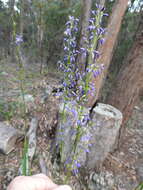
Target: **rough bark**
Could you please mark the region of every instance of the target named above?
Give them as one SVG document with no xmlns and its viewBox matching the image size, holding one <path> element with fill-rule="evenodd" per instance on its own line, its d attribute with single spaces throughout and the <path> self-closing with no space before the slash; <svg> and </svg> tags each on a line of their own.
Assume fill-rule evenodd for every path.
<svg viewBox="0 0 143 190">
<path fill-rule="evenodd" d="M 80 34 L 81 32 L 79 43 L 79 47 L 86 48 L 86 43 L 84 39 L 88 39 L 88 30 L 87 30 L 89 23 L 90 15 L 92 4 L 92 0 L 82 0 L 82 9 L 81 24 L 81 30 Z M 85 70 L 86 60 L 86 58 L 84 54 L 82 54 L 78 56 L 78 64 L 79 68 L 81 71 L 81 72 Z M 96 0 L 96 3 L 101 5 L 104 6 L 105 2 L 105 0 Z"/>
<path fill-rule="evenodd" d="M 79 43 L 79 47 L 86 48 L 86 43 L 84 39 L 84 38 L 88 39 L 88 30 L 87 30 L 89 23 L 90 13 L 92 4 L 92 0 L 82 0 L 82 9 L 81 24 L 81 33 Z M 83 71 L 84 71 L 86 62 L 86 58 L 82 53 L 80 56 L 79 54 L 78 61 L 78 65 L 80 70 Z"/>
<path fill-rule="evenodd" d="M 105 2 L 105 0 L 96 0 L 96 3 L 101 5 L 104 6 Z"/>
<path fill-rule="evenodd" d="M 123 113 L 123 125 L 127 122 L 132 113 L 134 107 L 138 100 L 140 91 L 143 87 L 143 12 L 140 20 L 138 31 L 135 38 L 134 43 L 127 57 L 124 62 L 124 64 L 120 71 L 114 84 L 114 86 L 111 93 L 108 98 L 107 102 L 116 107 Z"/>
<path fill-rule="evenodd" d="M 14 30 L 13 26 L 13 22 L 14 10 L 15 0 L 9 0 L 8 4 L 9 6 L 9 16 L 11 20 L 11 27 L 9 37 L 9 49 L 10 47 L 9 51 L 13 60 L 14 60 L 14 44 L 13 46 L 14 42 L 13 30 Z"/>
<path fill-rule="evenodd" d="M 53 146 L 54 148 L 53 155 L 55 155 L 55 151 L 59 146 L 60 153 L 61 163 L 67 163 L 70 159 L 71 168 L 76 168 L 75 162 L 75 158 L 82 167 L 84 169 L 86 169 L 86 172 L 94 170 L 100 171 L 103 163 L 109 152 L 115 151 L 114 150 L 119 131 L 122 121 L 122 113 L 118 110 L 112 106 L 105 104 L 100 103 L 92 110 L 90 122 L 86 123 L 79 127 L 77 123 L 79 119 L 73 110 L 77 110 L 79 112 L 79 104 L 73 105 L 73 102 L 68 102 L 65 107 L 64 112 L 64 118 L 63 115 L 63 109 L 64 105 L 62 104 L 60 105 L 59 122 L 57 128 L 55 142 Z M 85 116 L 89 114 L 89 109 L 85 107 L 82 111 L 81 116 Z"/>
<path fill-rule="evenodd" d="M 101 54 L 100 58 L 97 60 L 95 64 L 100 67 L 101 64 L 104 64 L 105 69 L 104 70 L 100 75 L 95 78 L 93 75 L 92 79 L 92 83 L 94 86 L 96 90 L 92 93 L 91 92 L 88 98 L 88 102 L 87 106 L 90 107 L 92 107 L 96 101 L 99 96 L 99 93 L 102 86 L 108 69 L 111 61 L 113 51 L 121 25 L 122 19 L 126 10 L 128 4 L 128 0 L 117 0 L 113 8 L 111 16 L 110 16 L 107 28 L 107 32 L 105 35 L 106 42 L 100 47 L 99 46 L 99 50 Z"/>
<path fill-rule="evenodd" d="M 22 0 L 20 0 L 20 35 L 23 36 L 24 22 L 24 1 Z"/>
<path fill-rule="evenodd" d="M 15 0 L 9 0 L 9 15 L 12 16 L 13 16 L 14 10 Z"/>
</svg>

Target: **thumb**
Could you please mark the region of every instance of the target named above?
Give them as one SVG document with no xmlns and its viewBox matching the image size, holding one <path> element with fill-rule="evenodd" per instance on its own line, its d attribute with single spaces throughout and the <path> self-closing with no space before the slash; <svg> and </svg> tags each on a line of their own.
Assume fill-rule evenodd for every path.
<svg viewBox="0 0 143 190">
<path fill-rule="evenodd" d="M 70 186 L 66 185 L 62 185 L 57 187 L 53 190 L 72 190 Z"/>
</svg>

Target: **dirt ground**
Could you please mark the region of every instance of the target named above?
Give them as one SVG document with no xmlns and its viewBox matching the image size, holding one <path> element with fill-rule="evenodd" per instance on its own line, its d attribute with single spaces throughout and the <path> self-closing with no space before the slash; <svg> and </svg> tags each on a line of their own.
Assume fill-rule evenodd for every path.
<svg viewBox="0 0 143 190">
<path fill-rule="evenodd" d="M 44 69 L 44 73 L 40 76 L 39 71 L 40 66 L 37 64 L 33 65 L 32 63 L 32 68 L 29 64 L 25 66 L 26 70 L 24 81 L 24 85 L 25 93 L 33 96 L 35 101 L 27 105 L 27 117 L 26 119 L 29 124 L 31 119 L 31 118 L 35 116 L 39 118 L 39 127 L 37 135 L 37 148 L 36 153 L 34 159 L 32 163 L 31 172 L 33 174 L 41 172 L 40 159 L 39 155 L 41 155 L 46 164 L 48 170 L 47 174 L 58 182 L 63 178 L 62 174 L 59 174 L 57 165 L 52 165 L 51 161 L 51 156 L 49 152 L 49 148 L 51 141 L 53 137 L 54 130 L 49 128 L 48 122 L 51 116 L 47 113 L 53 113 L 52 118 L 56 112 L 55 107 L 55 102 L 58 104 L 56 99 L 50 99 L 47 104 L 45 103 L 48 96 L 49 91 L 53 88 L 59 87 L 60 75 L 57 71 Z M 143 111 L 143 102 L 140 102 L 134 109 L 133 115 L 128 124 L 126 128 L 126 132 L 119 150 L 108 156 L 104 163 L 103 170 L 111 172 L 113 174 L 115 181 L 114 190 L 134 190 L 137 185 L 143 180 Z M 20 106 L 14 107 L 15 105 L 19 104 L 19 97 L 21 93 L 20 89 L 19 76 L 18 68 L 16 64 L 5 64 L 4 62 L 0 64 L 0 120 L 2 121 L 6 120 L 15 127 L 19 129 L 23 130 L 24 120 L 21 113 Z M 17 142 L 16 147 L 9 155 L 4 155 L 0 154 L 0 190 L 5 190 L 8 184 L 19 172 L 19 168 L 22 158 L 23 142 Z M 75 183 L 76 178 L 71 178 L 71 184 Z M 56 117 L 54 120 L 50 120 L 50 122 L 56 122 Z M 76 190 L 81 189 L 77 185 Z"/>
<path fill-rule="evenodd" d="M 123 138 L 122 143 L 120 147 L 120 150 L 118 150 L 114 153 L 109 155 L 109 156 L 105 162 L 105 166 L 106 170 L 111 171 L 112 171 L 116 179 L 117 186 L 119 190 L 134 190 L 137 185 L 142 182 L 143 182 L 143 135 L 143 102 L 140 102 L 134 109 L 132 116 L 127 125 L 126 128 L 125 134 Z"/>
</svg>

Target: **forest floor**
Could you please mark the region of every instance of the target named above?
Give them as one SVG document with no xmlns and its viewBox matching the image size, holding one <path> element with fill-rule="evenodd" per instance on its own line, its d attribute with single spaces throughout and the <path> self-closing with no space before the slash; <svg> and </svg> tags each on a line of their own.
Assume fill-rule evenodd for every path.
<svg viewBox="0 0 143 190">
<path fill-rule="evenodd" d="M 24 93 L 32 96 L 35 100 L 31 99 L 26 105 L 26 120 L 29 126 L 30 121 L 33 117 L 37 117 L 39 121 L 39 126 L 37 136 L 37 147 L 33 162 L 32 163 L 31 173 L 33 174 L 41 172 L 40 163 L 40 159 L 39 155 L 41 155 L 47 165 L 48 171 L 47 175 L 56 180 L 55 181 L 60 183 L 64 177 L 63 173 L 57 172 L 59 169 L 57 165 L 52 165 L 51 161 L 51 156 L 49 152 L 49 148 L 51 141 L 53 137 L 54 130 L 50 128 L 48 122 L 56 122 L 51 120 L 51 116 L 56 120 L 54 116 L 57 107 L 58 101 L 54 96 L 52 99 L 48 99 L 49 91 L 54 88 L 58 88 L 60 85 L 60 74 L 55 70 L 45 68 L 42 76 L 39 72 L 40 64 L 32 64 L 32 67 L 29 63 L 29 65 L 25 65 L 25 73 L 23 85 L 24 85 Z M 99 187 L 99 190 L 134 190 L 137 185 L 143 180 L 143 108 L 143 102 L 141 102 L 135 107 L 131 118 L 126 128 L 126 132 L 119 150 L 112 154 L 110 154 L 104 163 L 103 170 L 101 175 L 107 173 L 112 175 L 113 180 L 112 188 L 111 186 L 107 187 Z M 0 62 L 0 121 L 4 121 L 19 129 L 24 131 L 23 127 L 25 122 L 25 118 L 23 116 L 23 111 L 21 102 L 21 98 L 20 81 L 19 70 L 16 64 L 9 64 L 4 62 Z M 16 148 L 8 155 L 4 155 L 0 154 L 0 190 L 5 190 L 8 184 L 18 173 L 19 166 L 22 159 L 23 145 L 22 141 L 16 144 Z M 70 184 L 73 185 L 75 190 L 81 190 L 80 185 L 76 183 L 76 179 L 74 177 L 70 179 Z M 95 190 L 98 190 L 95 181 Z"/>
</svg>

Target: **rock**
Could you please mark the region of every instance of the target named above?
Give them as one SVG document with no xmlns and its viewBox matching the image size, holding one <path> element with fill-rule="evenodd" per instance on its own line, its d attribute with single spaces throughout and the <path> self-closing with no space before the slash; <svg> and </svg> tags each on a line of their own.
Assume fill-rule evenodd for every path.
<svg viewBox="0 0 143 190">
<path fill-rule="evenodd" d="M 49 87 L 45 89 L 45 94 L 50 95 L 51 95 L 53 90 L 52 86 L 47 86 Z"/>
<path fill-rule="evenodd" d="M 125 156 L 125 153 L 123 152 L 118 153 L 122 156 Z"/>
<path fill-rule="evenodd" d="M 8 168 L 4 168 L 2 172 L 1 171 L 0 175 L 2 175 L 2 181 L 1 180 L 0 182 L 3 182 L 1 183 L 3 184 L 0 183 L 1 184 L 0 188 L 1 187 L 0 189 L 3 190 L 7 190 L 7 188 L 11 181 L 17 176 L 17 172 L 16 168 L 10 168 L 12 167 Z"/>
<path fill-rule="evenodd" d="M 143 180 L 143 160 L 139 161 L 138 162 L 136 165 L 136 171 L 139 181 L 142 182 Z"/>
<path fill-rule="evenodd" d="M 102 171 L 102 172 L 98 174 L 96 173 L 92 173 L 90 177 L 90 180 L 88 186 L 89 190 L 109 190 L 114 189 L 115 182 L 113 174 L 107 171 Z"/>
<path fill-rule="evenodd" d="M 100 171 L 101 165 L 102 167 L 103 162 L 109 153 L 113 151 L 115 147 L 116 140 L 118 136 L 119 131 L 122 121 L 122 113 L 118 110 L 112 106 L 104 104 L 99 103 L 97 107 L 95 107 L 92 113 L 92 119 L 90 128 L 90 132 L 92 135 L 91 142 L 89 143 L 93 145 L 90 147 L 90 151 L 87 156 L 87 168 L 89 169 L 93 169 L 95 168 Z"/>
<path fill-rule="evenodd" d="M 34 97 L 30 94 L 25 94 L 24 96 L 24 100 L 26 103 L 29 102 L 34 102 Z M 21 96 L 18 98 L 20 102 L 23 102 L 23 97 Z"/>
<path fill-rule="evenodd" d="M 11 152 L 15 147 L 16 140 L 24 135 L 16 129 L 9 125 L 4 124 L 6 123 L 0 122 L 0 151 L 5 154 L 7 154 Z"/>
<path fill-rule="evenodd" d="M 134 107 L 134 109 L 138 110 L 136 111 L 141 111 L 141 109 L 137 106 Z"/>
<path fill-rule="evenodd" d="M 4 72 L 0 72 L 0 75 L 7 76 L 9 75 L 7 72 L 3 71 Z"/>
</svg>

